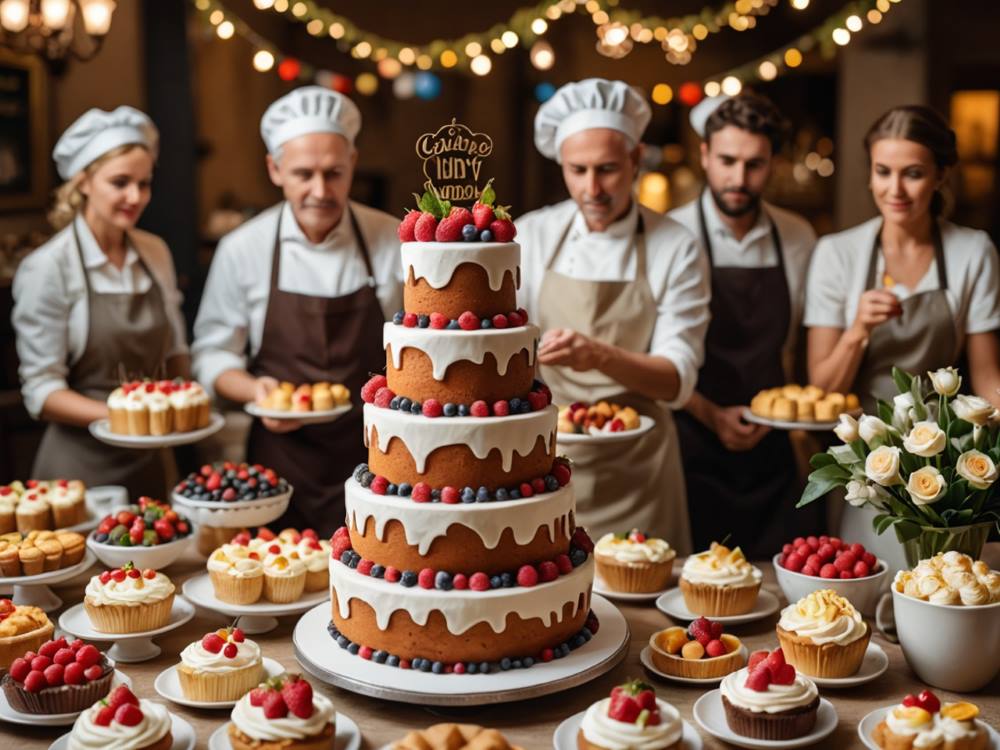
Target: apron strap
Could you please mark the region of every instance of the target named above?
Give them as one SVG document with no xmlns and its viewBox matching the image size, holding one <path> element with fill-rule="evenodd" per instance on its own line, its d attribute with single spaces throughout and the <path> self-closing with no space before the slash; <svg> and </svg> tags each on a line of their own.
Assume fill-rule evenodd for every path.
<svg viewBox="0 0 1000 750">
<path fill-rule="evenodd" d="M 636 205 L 637 219 L 635 234 L 636 242 L 636 279 L 645 278 L 647 274 L 647 264 L 645 234 L 645 224 L 640 205 Z M 575 218 L 574 212 L 559 237 L 555 250 L 544 267 L 545 272 L 551 270 L 555 261 L 565 243 Z"/>
<path fill-rule="evenodd" d="M 348 212 L 358 248 L 364 262 L 369 278 L 369 286 L 376 287 L 376 282 L 367 242 L 360 228 L 360 226 L 352 209 L 348 205 Z"/>
<path fill-rule="evenodd" d="M 707 224 L 702 199 L 706 191 L 704 189 L 697 200 L 698 217 L 700 233 L 711 267 L 714 267 L 713 249 L 710 237 L 707 228 Z M 783 255 L 783 244 L 774 218 L 770 215 L 762 205 L 761 209 L 767 217 L 771 225 L 771 239 L 777 255 L 777 266 L 783 270 L 785 267 L 785 261 Z"/>
<path fill-rule="evenodd" d="M 942 237 L 938 221 L 935 219 L 932 223 L 932 240 L 934 245 L 935 259 L 938 281 L 938 289 L 943 290 L 948 290 L 947 272 Z M 880 237 L 884 222 L 882 222 L 876 232 L 873 242 L 865 288 L 867 290 L 875 288 L 875 279 L 877 262 L 881 249 Z"/>
</svg>

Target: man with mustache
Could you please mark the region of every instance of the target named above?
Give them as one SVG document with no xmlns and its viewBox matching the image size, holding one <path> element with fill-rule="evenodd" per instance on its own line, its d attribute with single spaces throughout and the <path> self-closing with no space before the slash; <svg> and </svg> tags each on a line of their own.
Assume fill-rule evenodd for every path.
<svg viewBox="0 0 1000 750">
<path fill-rule="evenodd" d="M 560 163 L 570 199 L 531 213 L 518 220 L 518 239 L 522 247 L 522 300 L 544 332 L 538 354 L 542 374 L 558 405 L 606 400 L 629 406 L 657 421 L 653 430 L 631 441 L 609 445 L 569 445 L 559 448 L 573 459 L 578 523 L 588 526 L 591 534 L 626 533 L 633 528 L 666 538 L 682 555 L 690 551 L 690 536 L 680 455 L 671 409 L 681 407 L 691 394 L 702 359 L 702 342 L 708 323 L 707 267 L 693 237 L 676 222 L 638 205 L 634 192 L 641 150 L 640 138 L 652 115 L 643 94 L 621 81 L 590 79 L 565 85 L 539 109 L 535 122 L 535 143 L 541 154 Z"/>
<path fill-rule="evenodd" d="M 363 430 L 359 393 L 369 373 L 383 368 L 382 325 L 402 304 L 401 269 L 398 257 L 397 219 L 348 199 L 358 153 L 353 143 L 361 127 L 360 111 L 347 97 L 315 85 L 294 90 L 273 103 L 262 116 L 261 133 L 268 152 L 266 159 L 270 180 L 282 190 L 285 199 L 221 239 L 209 273 L 194 330 L 193 369 L 198 380 L 220 397 L 239 403 L 260 400 L 283 380 L 296 385 L 324 381 L 348 386 L 355 409 L 335 422 L 305 426 L 296 420 L 255 420 L 250 432 L 246 459 L 272 467 L 296 489 L 287 514 L 275 523 L 283 526 L 312 527 L 328 537 L 344 518 L 343 482 L 366 454 L 358 435 Z"/>
<path fill-rule="evenodd" d="M 788 433 L 745 422 L 740 413 L 759 390 L 788 383 L 797 335 L 803 314 L 805 279 L 816 236 L 804 218 L 761 200 L 788 127 L 775 105 L 763 98 L 748 94 L 705 100 L 691 111 L 692 126 L 702 136 L 701 159 L 707 185 L 698 199 L 669 213 L 698 237 L 711 268 L 712 318 L 705 341 L 705 361 L 698 375 L 697 388 L 678 418 L 694 541 L 699 550 L 737 530 L 736 541 L 748 556 L 771 555 L 798 524 L 810 535 L 823 523 L 814 510 L 793 511 L 800 489 Z"/>
</svg>

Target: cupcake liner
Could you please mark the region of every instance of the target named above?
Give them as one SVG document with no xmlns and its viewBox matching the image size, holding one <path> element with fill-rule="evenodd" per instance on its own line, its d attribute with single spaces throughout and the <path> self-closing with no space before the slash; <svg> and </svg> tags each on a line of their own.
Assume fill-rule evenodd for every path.
<svg viewBox="0 0 1000 750">
<path fill-rule="evenodd" d="M 840 645 L 831 643 L 819 645 L 780 627 L 776 627 L 777 636 L 787 662 L 791 664 L 799 671 L 808 676 L 823 678 L 839 678 L 848 677 L 856 673 L 862 664 L 867 647 L 871 637 L 871 630 L 869 626 L 864 636 L 846 645 Z"/>
<path fill-rule="evenodd" d="M 291 750 L 292 746 L 296 750 L 330 750 L 334 741 L 334 726 L 333 722 L 328 723 L 319 735 L 294 740 L 290 745 L 288 740 L 271 741 L 254 739 L 244 734 L 231 721 L 227 726 L 227 733 L 233 750 Z"/>
<path fill-rule="evenodd" d="M 94 605 L 87 596 L 84 600 L 85 610 L 95 630 L 105 633 L 121 634 L 143 632 L 163 627 L 169 622 L 174 596 L 173 591 L 168 597 L 160 601 L 130 605 Z"/>
<path fill-rule="evenodd" d="M 53 528 L 59 529 L 73 526 L 83 521 L 83 513 L 79 512 L 83 509 L 83 502 L 62 506 L 52 505 Z"/>
<path fill-rule="evenodd" d="M 16 551 L 13 554 L 0 559 L 0 573 L 5 577 L 16 577 L 22 575 L 22 568 L 19 556 Z"/>
<path fill-rule="evenodd" d="M 815 724 L 819 703 L 818 696 L 807 706 L 773 714 L 762 712 L 756 713 L 733 705 L 725 696 L 721 696 L 728 726 L 735 733 L 745 737 L 764 740 L 787 740 L 801 737 L 811 732 Z"/>
<path fill-rule="evenodd" d="M 4 534 L 17 531 L 17 526 L 16 517 L 13 511 L 7 512 L 0 512 L 0 534 Z"/>
<path fill-rule="evenodd" d="M 148 409 L 139 409 L 137 410 L 128 410 L 128 433 L 132 435 L 141 436 L 149 435 L 150 423 L 150 418 Z"/>
<path fill-rule="evenodd" d="M 264 576 L 246 577 L 240 577 L 232 576 L 227 573 L 213 570 L 209 572 L 215 595 L 219 600 L 227 603 L 244 605 L 257 602 L 262 597 L 264 582 Z"/>
<path fill-rule="evenodd" d="M 597 573 L 611 590 L 626 593 L 650 593 L 664 590 L 669 584 L 673 566 L 673 558 L 664 562 L 651 563 L 653 562 L 625 563 L 595 555 Z"/>
<path fill-rule="evenodd" d="M 102 664 L 106 673 L 99 679 L 79 685 L 65 685 L 55 688 L 49 688 L 33 693 L 19 687 L 9 674 L 4 675 L 1 685 L 8 703 L 15 711 L 31 714 L 57 714 L 78 712 L 88 708 L 108 694 L 113 677 L 114 671 L 107 659 L 103 657 Z"/>
<path fill-rule="evenodd" d="M 184 407 L 174 408 L 174 430 L 177 432 L 188 432 L 196 429 L 197 415 L 197 408 L 189 405 Z"/>
<path fill-rule="evenodd" d="M 708 584 L 697 584 L 689 582 L 682 576 L 680 580 L 680 586 L 687 609 L 697 615 L 712 617 L 728 616 L 743 614 L 751 611 L 756 603 L 761 584 L 757 583 L 747 586 L 719 586 Z"/>
<path fill-rule="evenodd" d="M 150 434 L 154 436 L 161 436 L 171 433 L 173 425 L 172 412 L 169 408 L 164 410 L 151 411 L 149 424 L 150 428 Z"/>
<path fill-rule="evenodd" d="M 45 511 L 24 514 L 16 513 L 16 518 L 17 530 L 23 534 L 33 531 L 51 530 L 52 526 L 52 515 L 50 510 L 46 509 Z"/>
<path fill-rule="evenodd" d="M 325 565 L 320 571 L 307 571 L 304 591 L 309 592 L 313 592 L 325 590 L 329 584 L 329 569 Z"/>
<path fill-rule="evenodd" d="M 41 574 L 44 570 L 44 555 L 41 554 L 27 558 L 21 557 L 20 562 L 22 575 L 28 576 Z"/>
<path fill-rule="evenodd" d="M 265 570 L 264 579 L 264 598 L 274 603 L 288 603 L 296 601 L 301 597 L 304 590 L 306 578 L 305 572 L 291 576 L 269 576 Z"/>
<path fill-rule="evenodd" d="M 203 428 L 208 426 L 210 422 L 210 404 L 207 399 L 196 407 L 196 428 Z"/>
<path fill-rule="evenodd" d="M 128 412 L 124 409 L 109 409 L 109 419 L 110 429 L 112 433 L 121 434 L 129 434 Z"/>
<path fill-rule="evenodd" d="M 264 680 L 262 661 L 237 670 L 219 673 L 198 671 L 182 663 L 176 668 L 182 692 L 188 700 L 212 702 L 237 700 Z"/>
<path fill-rule="evenodd" d="M 62 567 L 63 553 L 61 546 L 58 552 L 45 554 L 43 565 L 45 572 L 49 572 L 57 570 Z"/>
</svg>

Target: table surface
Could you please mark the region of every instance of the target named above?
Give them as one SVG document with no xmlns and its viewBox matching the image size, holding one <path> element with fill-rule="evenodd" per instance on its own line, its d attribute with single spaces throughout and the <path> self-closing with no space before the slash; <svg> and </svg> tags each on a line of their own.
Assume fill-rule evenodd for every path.
<svg viewBox="0 0 1000 750">
<path fill-rule="evenodd" d="M 586 684 L 560 693 L 515 703 L 459 709 L 423 707 L 366 697 L 311 681 L 332 699 L 337 710 L 351 717 L 361 727 L 364 748 L 375 750 L 413 730 L 444 721 L 477 723 L 502 730 L 508 740 L 527 749 L 552 748 L 552 734 L 561 721 L 606 696 L 612 687 L 631 678 L 641 677 L 655 686 L 659 697 L 675 705 L 702 736 L 705 748 L 720 749 L 730 747 L 701 731 L 692 717 L 692 706 L 707 688 L 684 686 L 652 676 L 642 666 L 638 657 L 652 633 L 674 623 L 651 604 L 641 606 L 618 604 L 631 628 L 631 641 L 626 658 L 610 672 Z M 873 639 L 889 654 L 890 668 L 882 677 L 866 685 L 842 690 L 821 689 L 821 694 L 833 703 L 840 719 L 835 733 L 814 747 L 827 750 L 863 747 L 857 735 L 857 724 L 870 710 L 899 702 L 906 693 L 917 693 L 924 687 L 907 666 L 899 646 L 889 642 L 876 632 Z M 228 710 L 199 710 L 171 704 L 157 695 L 152 685 L 158 673 L 177 662 L 182 648 L 208 631 L 229 623 L 226 617 L 199 609 L 195 618 L 181 628 L 156 639 L 163 652 L 153 660 L 137 664 L 124 664 L 119 667 L 131 677 L 136 695 L 168 703 L 171 711 L 187 719 L 196 729 L 199 749 L 206 748 L 210 734 L 228 720 Z M 276 631 L 251 637 L 261 645 L 264 655 L 281 662 L 289 671 L 303 671 L 295 659 L 291 637 L 297 617 L 283 618 Z M 70 727 L 33 727 L 0 723 L 0 747 L 45 748 Z M 776 614 L 764 620 L 726 628 L 742 639 L 750 650 L 776 647 Z M 983 721 L 1000 728 L 1000 677 L 984 690 L 969 697 L 936 690 L 942 700 L 967 699 L 979 704 Z M 205 570 L 203 560 L 192 553 L 166 570 L 176 584 Z M 81 600 L 86 576 L 55 588 L 67 607 Z M 764 587 L 782 598 L 770 563 L 758 563 L 765 576 Z M 406 673 L 399 670 L 400 686 L 405 686 Z M 55 623 L 58 613 L 49 613 Z"/>
</svg>

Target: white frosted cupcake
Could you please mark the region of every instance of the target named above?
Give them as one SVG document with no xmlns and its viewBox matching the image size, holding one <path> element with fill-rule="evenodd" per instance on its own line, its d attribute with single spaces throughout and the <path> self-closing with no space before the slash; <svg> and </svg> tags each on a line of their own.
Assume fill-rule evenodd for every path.
<svg viewBox="0 0 1000 750">
<path fill-rule="evenodd" d="M 264 575 L 263 595 L 267 600 L 276 603 L 287 603 L 296 601 L 302 596 L 306 581 L 307 570 L 296 549 L 287 550 L 281 545 L 275 542 L 267 546 L 267 554 L 262 559 Z"/>
<path fill-rule="evenodd" d="M 697 615 L 716 617 L 744 614 L 754 609 L 762 581 L 762 572 L 748 562 L 739 547 L 729 548 L 713 542 L 709 550 L 688 557 L 683 567 L 679 583 L 688 610 Z"/>
<path fill-rule="evenodd" d="M 782 610 L 780 619 L 776 627 L 778 639 L 787 661 L 806 675 L 823 678 L 842 678 L 855 674 L 862 663 L 871 635 L 871 630 L 860 614 L 846 598 L 829 589 L 813 592 Z"/>
<path fill-rule="evenodd" d="M 580 750 L 672 750 L 680 748 L 683 731 L 683 722 L 677 709 L 670 704 L 655 697 L 652 687 L 639 681 L 632 681 L 613 688 L 610 696 L 591 705 L 584 715 L 577 737 L 577 745 Z"/>
<path fill-rule="evenodd" d="M 209 555 L 207 567 L 216 598 L 231 604 L 250 604 L 259 600 L 263 594 L 264 580 L 264 568 L 259 553 L 239 544 L 224 544 Z"/>
<path fill-rule="evenodd" d="M 240 628 L 226 628 L 206 634 L 199 640 L 188 644 L 180 654 L 181 661 L 177 671 L 182 691 L 189 700 L 212 702 L 236 700 L 260 683 L 264 673 L 260 648 L 254 641 L 247 639 Z"/>
<path fill-rule="evenodd" d="M 129 563 L 122 568 L 104 572 L 91 578 L 85 590 L 84 601 L 85 610 L 95 629 L 101 632 L 121 634 L 143 632 L 160 628 L 169 622 L 175 591 L 174 585 L 167 576 L 151 569 L 141 571 Z"/>
<path fill-rule="evenodd" d="M 126 686 L 119 686 L 106 698 L 80 713 L 74 724 L 67 743 L 68 750 L 167 750 L 173 743 L 170 714 L 162 704 L 136 698 Z"/>
<path fill-rule="evenodd" d="M 742 736 L 766 740 L 786 740 L 798 738 L 810 733 L 815 724 L 819 703 L 818 689 L 811 680 L 797 672 L 794 667 L 784 661 L 782 648 L 771 652 L 754 652 L 747 667 L 725 675 L 719 687 L 728 726 L 734 732 Z"/>
<path fill-rule="evenodd" d="M 324 591 L 329 585 L 328 559 L 331 552 L 331 544 L 326 540 L 321 540 L 311 536 L 303 536 L 295 548 L 307 571 L 304 588 L 306 592 Z"/>
<path fill-rule="evenodd" d="M 241 698 L 233 709 L 227 731 L 233 750 L 332 750 L 334 739 L 335 712 L 331 701 L 321 694 L 314 693 L 309 682 L 295 675 L 283 675 L 269 680 Z"/>
<path fill-rule="evenodd" d="M 644 593 L 660 591 L 668 587 L 676 553 L 665 540 L 647 536 L 634 528 L 629 534 L 608 533 L 601 537 L 595 545 L 594 557 L 598 575 L 611 590 L 629 593 Z"/>
</svg>

